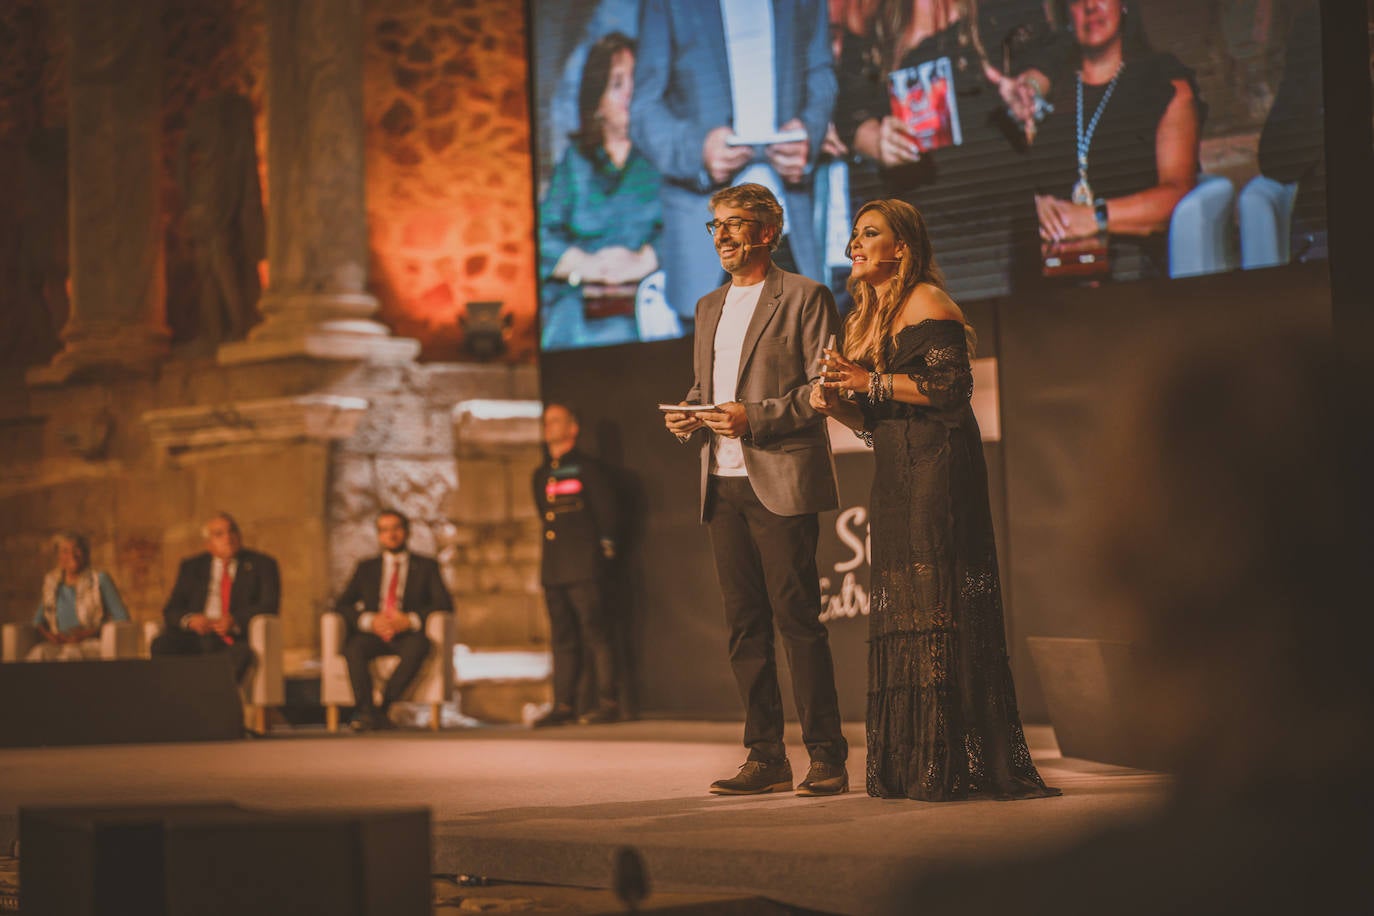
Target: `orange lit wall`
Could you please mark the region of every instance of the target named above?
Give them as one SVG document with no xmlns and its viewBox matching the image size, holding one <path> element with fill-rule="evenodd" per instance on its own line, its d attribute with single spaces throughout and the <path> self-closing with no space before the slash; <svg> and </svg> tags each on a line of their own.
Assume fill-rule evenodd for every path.
<svg viewBox="0 0 1374 916">
<path fill-rule="evenodd" d="M 501 300 L 510 319 L 507 360 L 525 361 L 534 359 L 536 302 L 525 11 L 522 0 L 437 0 L 427 3 L 375 0 L 368 3 L 365 39 L 365 112 L 367 124 L 367 204 L 370 228 L 372 287 L 382 303 L 382 319 L 399 335 L 421 339 L 425 360 L 463 360 L 461 320 L 467 301 Z"/>
<path fill-rule="evenodd" d="M 498 300 L 509 317 L 506 360 L 532 361 L 535 353 L 536 286 L 528 103 L 525 5 L 521 0 L 366 0 L 364 95 L 367 130 L 367 201 L 371 238 L 371 287 L 381 304 L 381 318 L 396 334 L 420 339 L 426 360 L 464 360 L 460 319 L 467 301 Z M 177 344 L 196 337 L 196 284 L 175 176 L 175 161 L 191 106 L 216 92 L 233 91 L 247 96 L 257 110 L 259 162 L 266 163 L 266 42 L 263 0 L 165 0 L 164 123 L 164 205 L 167 222 L 167 319 Z M 66 111 L 66 8 L 62 0 L 6 0 L 0 8 L 0 100 L 0 197 L 13 203 L 24 177 L 24 155 L 42 127 L 62 132 Z M 66 308 L 33 292 L 0 313 L 0 356 L 25 363 L 45 361 L 54 349 Z M 0 285 L 10 291 L 24 285 L 17 238 L 21 216 L 13 205 L 0 216 Z M 65 220 L 59 220 L 44 251 L 21 254 L 65 272 Z M 65 209 L 60 186 L 49 193 L 54 213 Z M 263 191 L 270 195 L 270 177 L 262 167 Z M 59 161 L 51 169 L 59 182 L 65 170 Z"/>
</svg>

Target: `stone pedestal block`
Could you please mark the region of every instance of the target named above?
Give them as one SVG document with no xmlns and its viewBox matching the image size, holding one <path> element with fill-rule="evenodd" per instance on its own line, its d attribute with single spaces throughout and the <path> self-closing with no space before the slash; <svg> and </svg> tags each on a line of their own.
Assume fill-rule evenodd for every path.
<svg viewBox="0 0 1374 916">
<path fill-rule="evenodd" d="M 352 435 L 369 404 L 362 398 L 317 394 L 232 402 L 227 404 L 160 409 L 144 413 L 143 420 L 155 445 L 167 456 L 183 456 L 227 446 L 299 439 L 335 440 Z"/>
<path fill-rule="evenodd" d="M 287 648 L 315 645 L 320 615 L 334 589 L 328 555 L 328 503 L 332 442 L 351 436 L 369 407 L 366 399 L 337 395 L 317 394 L 230 402 L 218 405 L 166 408 L 145 412 L 142 418 L 167 473 L 175 469 L 191 478 L 196 523 L 171 527 L 164 533 L 162 555 L 171 577 L 180 558 L 201 548 L 198 522 L 214 510 L 225 510 L 240 520 L 246 545 L 275 556 L 281 567 L 283 637 Z"/>
</svg>

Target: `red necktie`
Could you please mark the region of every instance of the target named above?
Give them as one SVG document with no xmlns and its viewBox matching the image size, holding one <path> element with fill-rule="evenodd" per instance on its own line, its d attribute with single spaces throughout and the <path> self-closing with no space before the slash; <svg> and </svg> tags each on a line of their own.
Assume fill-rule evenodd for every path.
<svg viewBox="0 0 1374 916">
<path fill-rule="evenodd" d="M 233 577 L 229 563 L 225 562 L 222 573 L 220 589 L 221 605 L 221 615 L 226 618 L 230 618 L 230 603 L 233 581 Z M 227 644 L 233 644 L 233 638 L 227 633 L 223 633 L 220 638 Z"/>
<path fill-rule="evenodd" d="M 383 614 L 388 620 L 392 620 L 399 616 L 397 609 L 397 598 L 399 574 L 398 565 L 393 565 L 383 605 Z"/>
</svg>

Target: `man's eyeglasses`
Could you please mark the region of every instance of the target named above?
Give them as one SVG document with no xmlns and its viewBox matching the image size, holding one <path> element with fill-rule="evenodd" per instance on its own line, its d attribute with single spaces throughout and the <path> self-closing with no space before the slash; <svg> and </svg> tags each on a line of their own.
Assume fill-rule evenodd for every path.
<svg viewBox="0 0 1374 916">
<path fill-rule="evenodd" d="M 725 227 L 733 234 L 738 232 L 744 223 L 756 223 L 760 222 L 759 220 L 739 217 L 735 216 L 722 220 L 713 219 L 705 224 L 709 234 L 714 236 L 721 227 Z"/>
</svg>

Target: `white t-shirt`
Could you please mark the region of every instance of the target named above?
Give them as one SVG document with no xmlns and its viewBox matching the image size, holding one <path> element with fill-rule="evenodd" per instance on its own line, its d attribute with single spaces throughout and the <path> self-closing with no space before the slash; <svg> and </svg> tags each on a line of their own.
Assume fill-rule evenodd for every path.
<svg viewBox="0 0 1374 916">
<path fill-rule="evenodd" d="M 718 404 L 735 400 L 744 338 L 762 292 L 763 282 L 748 286 L 732 285 L 727 292 L 720 320 L 715 333 L 712 381 L 713 400 Z M 747 477 L 740 439 L 713 435 L 711 473 L 720 476 Z"/>
</svg>

